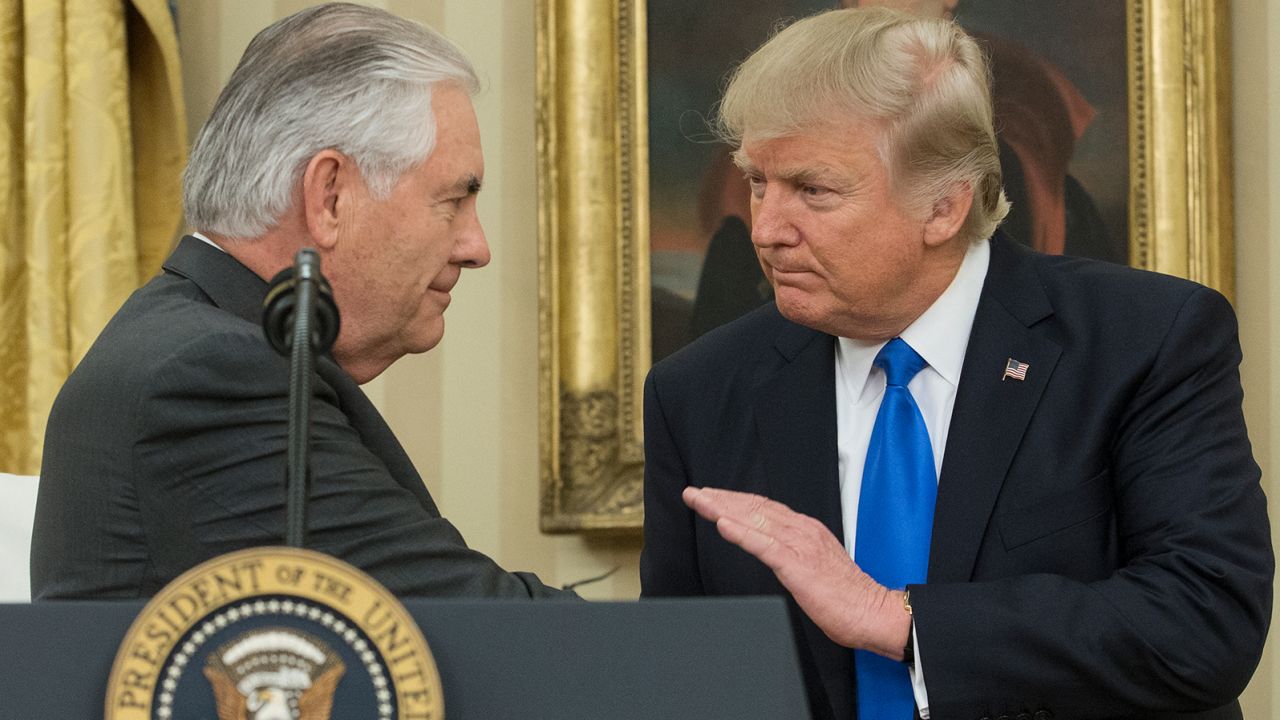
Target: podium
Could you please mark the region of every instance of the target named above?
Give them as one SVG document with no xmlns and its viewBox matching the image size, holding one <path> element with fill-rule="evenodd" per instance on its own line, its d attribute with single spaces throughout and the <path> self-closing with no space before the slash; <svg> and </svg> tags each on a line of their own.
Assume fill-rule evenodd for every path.
<svg viewBox="0 0 1280 720">
<path fill-rule="evenodd" d="M 497 720 L 503 718 L 552 718 L 566 720 L 699 718 L 705 720 L 752 718 L 807 718 L 809 714 L 785 606 L 779 598 L 698 598 L 632 602 L 403 600 L 422 631 L 440 671 L 447 720 Z M 143 602 L 51 602 L 26 605 L 0 605 L 0 716 L 19 718 L 101 718 L 107 682 L 115 652 Z M 331 717 L 349 717 L 338 705 Z"/>
</svg>

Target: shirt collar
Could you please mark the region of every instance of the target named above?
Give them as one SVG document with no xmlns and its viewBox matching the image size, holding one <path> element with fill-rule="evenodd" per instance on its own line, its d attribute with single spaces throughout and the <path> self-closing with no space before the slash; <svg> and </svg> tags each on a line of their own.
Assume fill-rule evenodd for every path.
<svg viewBox="0 0 1280 720">
<path fill-rule="evenodd" d="M 900 335 L 942 378 L 955 388 L 958 384 L 970 333 L 990 260 L 990 243 L 986 240 L 970 245 L 959 269 L 947 288 L 930 307 L 905 329 Z M 860 398 L 870 375 L 874 358 L 887 341 L 869 342 L 840 337 L 837 344 L 836 361 L 840 366 L 840 374 L 849 385 L 850 397 Z"/>
<path fill-rule="evenodd" d="M 947 289 L 926 311 L 901 333 L 901 337 L 924 358 L 926 362 L 954 387 L 958 383 L 970 334 L 989 263 L 990 249 L 988 241 L 970 244 L 960 268 Z"/>
<path fill-rule="evenodd" d="M 192 231 L 189 235 L 199 240 L 220 251 L 225 252 L 222 248 L 209 238 L 198 231 Z"/>
</svg>

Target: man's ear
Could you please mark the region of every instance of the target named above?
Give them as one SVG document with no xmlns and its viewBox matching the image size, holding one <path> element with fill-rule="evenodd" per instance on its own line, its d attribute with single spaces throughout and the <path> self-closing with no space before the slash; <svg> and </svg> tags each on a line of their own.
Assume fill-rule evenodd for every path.
<svg viewBox="0 0 1280 720">
<path fill-rule="evenodd" d="M 331 249 L 338 241 L 341 213 L 350 211 L 349 195 L 358 189 L 353 185 L 353 178 L 359 178 L 358 172 L 354 173 L 354 163 L 350 158 L 334 149 L 324 149 L 314 155 L 308 162 L 302 178 L 302 199 L 306 226 L 311 237 L 321 249 Z"/>
<path fill-rule="evenodd" d="M 932 247 L 943 245 L 958 234 L 966 219 L 973 201 L 973 189 L 969 183 L 957 183 L 948 194 L 934 203 L 929 217 L 926 221 L 924 235 L 925 243 Z"/>
</svg>

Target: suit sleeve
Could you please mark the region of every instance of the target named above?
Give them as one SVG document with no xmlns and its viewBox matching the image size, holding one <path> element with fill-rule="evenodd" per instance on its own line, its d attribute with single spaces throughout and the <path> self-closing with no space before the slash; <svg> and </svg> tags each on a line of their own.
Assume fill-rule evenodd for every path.
<svg viewBox="0 0 1280 720">
<path fill-rule="evenodd" d="M 652 371 L 646 379 L 644 395 L 644 437 L 645 457 L 644 480 L 644 545 L 640 562 L 642 596 L 684 596 L 704 594 L 698 566 L 693 513 L 681 501 L 681 493 L 688 484 L 684 463 L 666 418 L 660 395 L 659 380 Z"/>
<path fill-rule="evenodd" d="M 1266 507 L 1241 410 L 1240 353 L 1233 313 L 1219 294 L 1200 288 L 1185 302 L 1159 350 L 1155 362 L 1126 408 L 1114 436 L 1110 468 L 1118 552 L 1118 570 L 1105 579 L 1087 583 L 1052 574 L 1027 575 L 995 581 L 911 586 L 911 593 L 933 717 L 960 718 L 1058 709 L 1080 718 L 1130 717 L 1138 709 L 1189 712 L 1230 704 L 1243 690 L 1259 660 L 1269 624 L 1274 565 Z"/>
<path fill-rule="evenodd" d="M 286 360 L 272 355 L 260 338 L 230 331 L 203 335 L 162 361 L 135 410 L 143 438 L 134 447 L 133 460 L 151 553 L 161 577 L 176 575 L 193 562 L 247 546 L 283 543 L 288 422 L 288 377 Z M 484 555 L 468 548 L 455 527 L 398 482 L 366 443 L 339 404 L 336 391 L 316 377 L 313 390 L 307 546 L 345 560 L 371 574 L 395 593 L 420 596 L 537 597 L 567 594 L 544 585 L 531 575 L 508 573 Z"/>
</svg>

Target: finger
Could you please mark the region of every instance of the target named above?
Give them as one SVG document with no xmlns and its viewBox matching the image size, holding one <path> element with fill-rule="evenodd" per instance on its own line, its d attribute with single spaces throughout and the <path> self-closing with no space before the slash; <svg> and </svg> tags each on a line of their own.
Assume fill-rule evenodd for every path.
<svg viewBox="0 0 1280 720">
<path fill-rule="evenodd" d="M 811 575 L 816 582 L 825 583 L 829 574 L 855 566 L 843 544 L 820 522 L 802 515 L 795 514 L 796 523 L 789 525 L 774 524 L 768 521 L 761 523 L 752 518 L 747 521 L 725 515 L 715 521 L 722 537 L 745 550 L 770 567 L 787 586 L 792 582 L 805 582 Z"/>
<path fill-rule="evenodd" d="M 727 491 L 720 491 L 707 488 L 690 488 L 683 490 L 682 498 L 687 505 L 705 519 L 714 522 L 723 517 L 731 517 L 740 522 L 748 522 L 757 526 L 761 524 L 760 520 L 751 520 L 752 512 L 748 503 L 743 501 L 743 497 L 753 497 L 763 500 L 757 496 L 747 496 L 746 494 Z"/>
<path fill-rule="evenodd" d="M 766 497 L 756 494 L 719 488 L 705 487 L 699 489 L 699 493 L 722 508 L 725 512 L 736 515 L 745 515 L 753 511 L 758 510 L 773 502 Z"/>
<path fill-rule="evenodd" d="M 683 492 L 682 499 L 692 508 L 708 519 L 713 521 L 722 515 L 740 516 L 746 512 L 751 501 L 746 498 L 755 497 L 742 493 L 711 488 L 702 488 L 688 487 Z"/>
<path fill-rule="evenodd" d="M 722 503 L 723 513 L 754 525 L 772 524 L 790 526 L 803 517 L 783 504 L 760 495 L 705 487 L 702 491 L 717 502 Z"/>
<path fill-rule="evenodd" d="M 686 487 L 682 494 L 682 499 L 688 507 L 692 509 L 705 519 L 712 522 L 716 521 L 724 514 L 720 504 L 715 501 L 704 489 L 692 487 Z"/>
<path fill-rule="evenodd" d="M 702 518 L 714 523 L 731 522 L 736 526 L 749 527 L 758 531 L 768 531 L 768 525 L 763 515 L 758 512 L 751 512 L 744 516 L 736 514 L 736 509 L 726 510 L 722 504 L 705 495 L 689 495 L 687 502 Z"/>
<path fill-rule="evenodd" d="M 742 523 L 728 517 L 724 517 L 716 522 L 717 530 L 724 539 L 754 556 L 771 569 L 777 571 L 784 563 L 785 549 L 773 536 L 754 527 Z"/>
<path fill-rule="evenodd" d="M 686 488 L 684 495 L 685 502 L 703 517 L 714 522 L 722 517 L 730 517 L 741 523 L 762 529 L 769 525 L 792 526 L 803 517 L 782 504 L 759 495 L 715 488 Z"/>
</svg>

